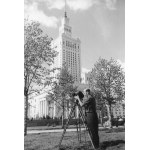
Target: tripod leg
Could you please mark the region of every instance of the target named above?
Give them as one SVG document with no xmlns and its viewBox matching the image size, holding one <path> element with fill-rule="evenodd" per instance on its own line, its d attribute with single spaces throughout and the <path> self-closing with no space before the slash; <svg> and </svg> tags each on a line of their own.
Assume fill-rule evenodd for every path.
<svg viewBox="0 0 150 150">
<path fill-rule="evenodd" d="M 67 128 L 69 124 L 69 122 L 71 118 L 71 116 L 75 109 L 76 105 L 77 104 L 75 104 L 72 109 L 70 113 L 65 127 L 61 138 L 59 144 L 59 149 L 62 142 L 64 136 Z"/>
<path fill-rule="evenodd" d="M 75 116 L 76 122 L 77 134 L 78 140 L 79 142 L 79 138 L 78 127 L 78 121 L 76 117 L 76 114 Z"/>
<path fill-rule="evenodd" d="M 79 107 L 79 112 L 81 115 L 81 116 L 85 129 L 87 128 L 89 134 L 88 134 L 93 147 L 95 149 L 91 136 L 91 133 L 88 127 L 85 123 L 86 119 L 85 121 L 85 117 L 80 107 L 81 106 L 77 106 Z"/>
<path fill-rule="evenodd" d="M 81 130 L 80 117 L 80 113 L 79 115 L 79 141 L 81 144 Z"/>
</svg>

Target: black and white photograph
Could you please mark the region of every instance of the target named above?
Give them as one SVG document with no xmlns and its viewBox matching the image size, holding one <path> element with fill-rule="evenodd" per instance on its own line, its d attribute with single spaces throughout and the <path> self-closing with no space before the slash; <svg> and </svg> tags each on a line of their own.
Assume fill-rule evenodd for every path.
<svg viewBox="0 0 150 150">
<path fill-rule="evenodd" d="M 125 62 L 125 0 L 24 0 L 24 150 L 125 150 Z"/>
<path fill-rule="evenodd" d="M 1 113 L 0 122 L 0 149 L 5 150 L 126 150 L 149 150 L 150 146 L 149 142 L 150 128 L 149 114 L 150 106 L 149 93 L 150 77 L 149 60 L 150 52 L 150 17 L 149 0 L 62 0 L 19 0 L 17 1 L 1 1 L 0 18 L 1 18 L 0 29 L 0 39 L 1 43 L 0 58 L 1 71 L 0 76 L 0 115 Z"/>
</svg>

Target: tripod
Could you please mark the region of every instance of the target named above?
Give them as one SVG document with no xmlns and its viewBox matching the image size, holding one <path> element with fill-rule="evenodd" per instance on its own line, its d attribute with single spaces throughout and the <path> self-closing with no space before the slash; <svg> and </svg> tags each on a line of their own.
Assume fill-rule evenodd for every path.
<svg viewBox="0 0 150 150">
<path fill-rule="evenodd" d="M 75 108 L 78 107 L 79 113 L 79 114 L 81 117 L 83 124 L 85 128 L 86 129 L 87 129 L 90 141 L 91 141 L 92 145 L 92 146 L 94 149 L 95 150 L 95 149 L 92 139 L 91 133 L 86 123 L 86 120 L 81 107 L 78 102 L 79 101 L 76 101 L 70 112 L 67 122 L 62 135 L 58 146 L 59 146 L 59 150 L 63 139 L 66 132 L 67 127 L 68 129 L 69 123 L 69 122 L 73 113 L 74 111 L 75 113 Z M 78 132 L 78 129 L 77 130 Z M 81 137 L 80 138 L 81 140 Z"/>
</svg>

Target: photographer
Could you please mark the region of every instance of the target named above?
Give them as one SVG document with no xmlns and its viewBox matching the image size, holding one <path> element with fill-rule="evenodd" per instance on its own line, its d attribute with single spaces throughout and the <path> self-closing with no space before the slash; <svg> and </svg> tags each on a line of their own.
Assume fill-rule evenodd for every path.
<svg viewBox="0 0 150 150">
<path fill-rule="evenodd" d="M 81 106 L 85 108 L 85 114 L 87 125 L 90 131 L 92 140 L 95 148 L 99 148 L 99 142 L 98 127 L 98 119 L 96 111 L 96 104 L 95 99 L 91 94 L 90 89 L 86 89 L 85 92 L 85 97 L 82 92 L 79 91 L 77 94 L 79 96 L 74 97 L 78 99 L 80 106 Z M 84 96 L 84 100 L 83 98 Z"/>
</svg>

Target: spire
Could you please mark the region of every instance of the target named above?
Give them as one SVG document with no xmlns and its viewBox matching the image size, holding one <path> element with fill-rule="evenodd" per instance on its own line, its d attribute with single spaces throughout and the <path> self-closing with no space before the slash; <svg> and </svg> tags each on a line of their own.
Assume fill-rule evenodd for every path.
<svg viewBox="0 0 150 150">
<path fill-rule="evenodd" d="M 66 0 L 65 1 L 65 8 L 64 17 L 67 18 L 66 6 Z"/>
</svg>

